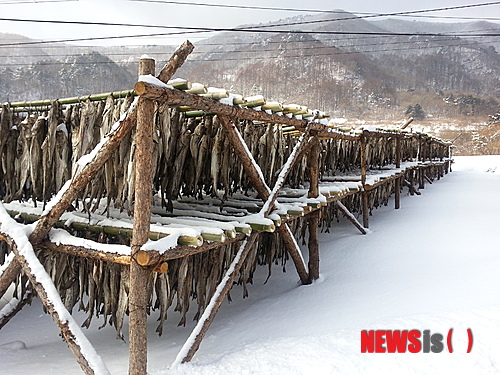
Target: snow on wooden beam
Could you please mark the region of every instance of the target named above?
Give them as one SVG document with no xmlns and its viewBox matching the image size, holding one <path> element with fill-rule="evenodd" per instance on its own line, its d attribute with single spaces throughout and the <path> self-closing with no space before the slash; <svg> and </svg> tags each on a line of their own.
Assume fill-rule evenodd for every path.
<svg viewBox="0 0 500 375">
<path fill-rule="evenodd" d="M 119 226 L 103 225 L 93 225 L 85 222 L 60 220 L 53 224 L 55 227 L 70 228 L 81 231 L 87 231 L 95 233 L 102 233 L 112 235 L 127 237 L 132 237 L 133 231 L 131 228 L 124 228 Z M 183 245 L 198 246 L 202 245 L 204 240 L 223 242 L 224 238 L 211 233 L 201 233 L 201 236 L 196 237 L 192 236 L 180 235 L 177 239 L 177 245 Z M 11 210 L 7 210 L 7 211 L 11 217 L 19 217 L 27 222 L 35 222 L 42 217 L 39 215 Z M 157 240 L 169 236 L 168 233 L 152 231 L 148 231 L 148 238 L 152 240 Z"/>
</svg>

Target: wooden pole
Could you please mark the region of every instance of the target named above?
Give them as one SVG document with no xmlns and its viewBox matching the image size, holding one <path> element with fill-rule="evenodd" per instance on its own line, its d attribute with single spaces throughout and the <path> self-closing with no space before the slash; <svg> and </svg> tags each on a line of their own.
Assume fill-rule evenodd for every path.
<svg viewBox="0 0 500 375">
<path fill-rule="evenodd" d="M 229 140 L 243 167 L 248 177 L 261 199 L 266 202 L 272 192 L 265 182 L 262 172 L 255 161 L 248 148 L 244 146 L 244 141 L 240 133 L 234 124 L 226 117 L 220 117 L 221 123 L 227 131 Z M 287 224 L 285 223 L 275 229 L 284 242 L 285 246 L 293 261 L 300 279 L 303 284 L 309 284 L 309 277 L 299 248 Z"/>
<path fill-rule="evenodd" d="M 419 168 L 417 174 L 418 172 L 418 180 L 419 184 L 418 189 L 424 189 L 425 187 L 424 179 L 425 173 L 425 168 Z"/>
<path fill-rule="evenodd" d="M 355 217 L 340 201 L 335 202 L 337 206 L 343 213 L 348 220 L 364 235 L 368 234 L 367 233 L 366 230 L 358 221 Z"/>
<path fill-rule="evenodd" d="M 0 298 L 2 298 L 9 287 L 14 283 L 16 279 L 19 275 L 21 271 L 21 266 L 18 262 L 16 258 L 14 258 L 0 276 Z M 4 240 L 1 235 L 0 236 L 0 240 Z"/>
<path fill-rule="evenodd" d="M 135 193 L 133 234 L 131 242 L 130 286 L 129 297 L 129 375 L 147 375 L 147 307 L 148 301 L 147 284 L 150 271 L 142 266 L 137 262 L 137 256 L 140 251 L 141 246 L 147 242 L 150 225 L 152 196 L 153 162 L 152 164 L 153 145 L 154 101 L 141 97 L 138 104 L 137 115 L 137 126 L 135 136 L 136 149 L 135 154 Z M 155 75 L 155 60 L 148 58 L 141 58 L 139 65 L 139 75 Z"/>
<path fill-rule="evenodd" d="M 171 368 L 183 363 L 189 362 L 199 348 L 201 342 L 209 328 L 226 296 L 232 287 L 234 281 L 246 259 L 258 235 L 258 232 L 252 232 L 248 238 L 243 241 L 238 252 L 232 262 L 221 282 L 218 286 L 207 307 L 200 319 L 195 328 L 177 356 Z"/>
<path fill-rule="evenodd" d="M 395 209 L 399 209 L 400 207 L 400 202 L 401 184 L 401 178 L 399 177 L 395 179 Z"/>
<path fill-rule="evenodd" d="M 368 132 L 363 131 L 359 141 L 360 145 L 360 153 L 361 175 L 361 182 L 363 187 L 363 191 L 361 193 L 361 204 L 363 220 L 363 227 L 368 228 L 369 226 L 369 210 L 368 203 L 369 193 L 366 189 L 366 175 L 368 167 L 366 154 L 367 140 Z"/>
<path fill-rule="evenodd" d="M 448 153 L 450 161 L 449 162 L 449 172 L 452 172 L 452 159 L 453 155 L 452 146 L 450 145 L 448 149 Z"/>
<path fill-rule="evenodd" d="M 3 309 L 0 312 L 0 330 L 27 304 L 31 304 L 32 299 L 34 294 L 32 289 L 30 288 L 23 295 L 20 300 L 13 298 L 4 308 L 11 310 L 5 314 L 2 313 Z"/>
<path fill-rule="evenodd" d="M 395 181 L 395 209 L 399 209 L 400 207 L 400 202 L 401 182 L 401 178 L 396 178 Z M 400 168 L 401 166 L 401 138 L 397 136 L 396 141 L 395 163 L 396 168 Z"/>
<path fill-rule="evenodd" d="M 308 263 L 309 277 L 309 282 L 319 279 L 320 274 L 319 269 L 320 271 L 319 265 L 320 261 L 319 252 L 319 226 L 320 212 L 321 211 L 317 210 L 308 215 L 308 226 L 309 236 L 308 243 L 309 259 Z"/>
<path fill-rule="evenodd" d="M 414 176 L 418 171 L 418 169 L 413 169 L 409 170 L 409 180 L 407 181 L 403 181 L 405 186 L 409 187 L 410 194 L 413 195 L 417 192 L 417 191 L 414 186 L 415 185 Z M 408 181 L 408 185 L 407 183 Z"/>
<path fill-rule="evenodd" d="M 303 131 L 309 123 L 305 120 L 299 120 L 295 118 L 290 118 L 286 116 L 282 116 L 275 114 L 269 114 L 264 111 L 257 111 L 253 109 L 229 105 L 224 104 L 212 99 L 178 90 L 159 86 L 146 82 L 141 81 L 136 83 L 135 90 L 137 94 L 145 97 L 174 105 L 181 105 L 217 114 L 217 115 L 232 118 L 242 118 L 255 121 L 262 121 L 274 124 L 282 124 L 296 127 L 299 130 Z M 322 129 L 327 129 L 323 124 Z"/>
<path fill-rule="evenodd" d="M 169 60 L 162 69 L 160 73 L 157 78 L 165 83 L 167 83 L 173 76 L 179 67 L 183 65 L 188 56 L 194 49 L 194 47 L 190 41 L 186 40 L 174 53 Z"/>
<path fill-rule="evenodd" d="M 319 141 L 317 137 L 311 140 L 312 143 L 311 148 L 307 156 L 307 161 L 309 170 L 310 178 L 310 184 L 308 194 L 308 198 L 317 198 L 319 195 L 319 160 L 320 148 Z"/>
<path fill-rule="evenodd" d="M 319 252 L 319 243 L 318 239 L 319 233 L 319 227 L 320 211 L 317 210 L 308 215 L 308 224 L 309 238 L 308 243 L 309 259 L 308 263 L 309 277 L 309 281 L 311 282 L 319 278 L 320 270 L 319 265 L 320 261 Z M 320 148 L 319 141 L 316 136 L 312 141 L 313 143 L 311 148 L 307 156 L 307 161 L 309 169 L 310 179 L 310 184 L 308 194 L 308 198 L 317 198 L 319 195 L 319 160 Z"/>
</svg>

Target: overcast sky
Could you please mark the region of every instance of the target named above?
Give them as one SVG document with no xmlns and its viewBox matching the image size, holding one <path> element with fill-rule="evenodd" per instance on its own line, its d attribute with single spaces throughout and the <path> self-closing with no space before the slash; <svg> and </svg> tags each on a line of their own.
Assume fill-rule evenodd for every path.
<svg viewBox="0 0 500 375">
<path fill-rule="evenodd" d="M 0 18 L 8 18 L 42 20 L 83 21 L 173 26 L 231 28 L 242 24 L 267 22 L 302 14 L 298 12 L 207 7 L 193 4 L 198 3 L 258 6 L 265 7 L 328 10 L 341 9 L 352 12 L 386 13 L 440 8 L 489 2 L 485 0 L 418 0 L 379 1 L 369 0 L 251 0 L 177 0 L 192 3 L 187 5 L 160 3 L 165 0 L 132 1 L 126 0 L 76 0 L 72 1 L 56 0 L 40 0 L 36 2 L 28 0 L 0 0 Z M 6 21 L 0 21 L 0 32 L 20 34 L 33 38 L 49 40 L 174 32 L 174 30 L 156 28 L 76 25 L 59 25 Z M 194 42 L 202 38 L 212 35 L 206 33 L 180 36 L 165 36 L 154 38 L 140 38 L 118 39 L 111 41 L 86 41 L 85 45 L 95 45 L 112 44 L 116 45 L 159 44 L 178 44 L 188 38 Z M 474 8 L 427 13 L 434 16 L 483 17 L 493 17 L 500 18 L 500 4 Z"/>
</svg>

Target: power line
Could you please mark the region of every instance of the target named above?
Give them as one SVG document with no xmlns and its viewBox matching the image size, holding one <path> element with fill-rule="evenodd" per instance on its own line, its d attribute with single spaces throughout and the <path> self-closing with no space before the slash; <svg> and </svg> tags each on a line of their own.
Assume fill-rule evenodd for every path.
<svg viewBox="0 0 500 375">
<path fill-rule="evenodd" d="M 288 26 L 294 26 L 327 22 L 342 21 L 353 19 L 410 14 L 468 8 L 500 4 L 500 1 L 487 3 L 466 5 L 460 6 L 413 11 L 389 13 L 360 17 L 355 17 L 339 19 L 307 21 L 263 26 L 252 26 L 236 28 L 219 28 L 197 27 L 175 26 L 122 23 L 98 22 L 76 21 L 48 20 L 22 19 L 16 18 L 0 18 L 0 21 L 24 22 L 39 23 L 62 24 L 81 25 L 104 26 L 119 26 L 186 30 L 190 30 L 182 32 L 165 34 L 157 34 L 103 37 L 79 38 L 53 41 L 23 42 L 12 44 L 0 44 L 0 46 L 13 45 L 43 44 L 50 43 L 116 39 L 126 38 L 147 37 L 169 35 L 177 35 L 189 33 L 210 32 L 236 32 L 273 33 L 314 34 L 337 35 L 368 35 L 391 36 L 412 36 L 418 33 L 367 32 L 320 31 L 286 30 L 268 30 L 268 28 Z M 466 37 L 483 36 L 500 36 L 500 34 L 479 34 L 475 35 L 467 34 L 456 34 L 456 36 Z M 417 35 L 432 36 L 444 36 L 447 34 L 425 33 L 419 33 Z M 266 29 L 258 29 L 264 27 Z"/>
<path fill-rule="evenodd" d="M 447 19 L 462 20 L 489 21 L 499 21 L 500 19 L 500 18 L 494 17 L 475 17 L 453 16 L 447 16 L 427 15 L 401 15 L 400 17 L 416 18 L 437 19 Z M 369 14 L 367 13 L 356 13 L 359 14 Z"/>
<path fill-rule="evenodd" d="M 371 32 L 333 31 L 314 31 L 292 30 L 269 30 L 265 29 L 221 28 L 182 27 L 164 26 L 161 28 L 192 30 L 190 31 L 185 31 L 166 33 L 139 34 L 120 36 L 97 37 L 77 38 L 46 41 L 35 41 L 11 43 L 0 43 L 0 47 L 9 46 L 18 46 L 56 43 L 104 40 L 160 36 L 181 35 L 204 32 L 240 32 L 253 33 L 284 34 L 295 34 L 302 35 L 307 34 L 330 35 L 354 35 L 377 36 L 424 36 L 433 37 L 437 36 L 474 37 L 499 37 L 500 33 L 458 33 L 454 34 L 438 33 L 406 33 L 384 32 Z M 105 23 L 82 22 L 68 21 L 59 21 L 56 23 L 81 24 L 87 24 L 100 25 Z M 37 20 L 22 20 L 26 22 L 39 22 L 46 23 L 51 21 Z M 0 20 L 7 20 L 1 17 Z M 128 25 L 131 26 L 139 26 L 137 25 Z"/>
<path fill-rule="evenodd" d="M 399 15 L 400 16 L 410 16 L 415 13 L 440 11 L 490 5 L 495 5 L 500 4 L 500 2 L 496 2 L 453 7 L 416 11 L 382 14 L 376 13 L 354 12 L 347 12 L 336 10 L 301 9 L 297 8 L 262 7 L 260 6 L 235 5 L 223 4 L 199 3 L 178 1 L 156 0 L 128 0 L 131 2 L 138 2 L 151 3 L 196 6 L 240 9 L 263 10 L 309 13 L 321 13 L 342 14 L 351 13 L 364 15 L 364 17 L 357 17 L 342 19 L 339 20 L 344 20 L 364 18 L 374 17 L 391 16 Z M 462 19 L 478 19 L 499 20 L 499 18 L 488 18 L 457 17 L 435 16 L 426 16 L 424 17 L 439 18 Z M 419 16 L 411 16 L 414 17 L 421 17 Z"/>
<path fill-rule="evenodd" d="M 295 50 L 318 50 L 332 48 L 349 48 L 349 49 L 362 47 L 377 46 L 399 45 L 414 44 L 420 41 L 410 40 L 401 41 L 354 44 L 345 45 L 341 42 L 352 40 L 364 40 L 369 38 L 359 39 L 361 38 L 351 38 L 343 40 L 333 39 L 326 39 L 319 41 L 323 45 L 290 48 L 290 44 L 287 45 L 286 51 Z M 276 51 L 276 48 L 258 48 L 258 49 L 214 51 L 205 51 L 195 50 L 191 56 L 202 55 L 209 53 L 214 54 L 252 53 L 258 53 Z M 24 58 L 43 57 L 47 58 L 68 57 L 68 54 L 44 54 L 28 55 L 24 54 L 20 55 L 0 55 L 0 58 L 5 58 L 9 57 L 14 58 Z M 420 43 L 439 43 L 455 41 L 457 39 L 448 37 L 444 39 L 434 39 L 421 41 Z M 128 55 L 126 51 L 119 53 L 104 53 L 105 56 L 119 56 Z M 296 44 L 311 43 L 311 40 L 297 40 L 290 43 Z M 338 41 L 341 43 L 338 45 L 332 45 L 324 44 L 325 41 Z M 283 41 L 267 41 L 266 44 L 283 44 Z M 229 43 L 224 45 L 244 45 L 249 46 L 249 43 Z M 218 44 L 206 44 L 202 46 L 213 45 L 220 45 Z M 164 54 L 164 52 L 157 52 L 156 54 Z M 154 52 L 148 52 L 148 54 L 155 54 Z M 481 44 L 487 44 L 490 42 L 485 42 Z"/>
<path fill-rule="evenodd" d="M 0 1 L 0 5 L 27 4 L 31 4 L 50 3 L 54 3 L 71 2 L 80 1 L 78 0 L 28 0 L 14 1 L 11 0 L 7 1 Z"/>
<path fill-rule="evenodd" d="M 340 39 L 338 37 L 334 38 L 327 38 L 323 37 L 321 41 L 329 40 L 340 41 L 340 42 L 352 40 L 364 40 L 380 38 L 378 35 L 373 36 L 367 35 L 362 36 L 355 36 L 351 37 L 345 36 Z M 43 48 L 67 48 L 71 49 L 80 48 L 86 49 L 97 48 L 117 48 L 112 46 L 104 47 L 90 46 L 68 45 L 56 44 L 54 45 L 47 46 Z M 268 40 L 260 40 L 253 43 L 254 44 L 259 44 L 263 43 L 268 44 L 279 44 L 284 42 L 282 41 Z M 483 33 L 489 31 L 500 31 L 500 28 L 491 29 L 469 30 L 468 33 Z M 224 43 L 225 46 L 234 45 L 247 45 L 252 43 L 246 42 L 239 42 L 229 41 Z M 220 46 L 220 43 L 202 43 L 197 46 L 197 51 L 206 46 Z M 157 35 L 162 37 L 183 34 L 188 34 L 183 32 L 178 33 L 164 34 L 147 34 L 143 36 Z M 456 37 L 458 32 L 450 32 L 446 34 L 436 34 L 436 36 Z M 1 45 L 2 48 L 15 47 L 17 48 L 16 42 L 11 42 L 6 45 Z M 134 45 L 127 45 L 123 47 L 131 48 L 144 47 L 144 44 L 138 44 Z M 306 43 L 310 40 L 297 40 L 293 43 Z M 44 41 L 44 43 L 58 43 L 62 41 Z M 480 37 L 494 36 L 496 35 L 491 33 Z M 132 36 L 120 36 L 116 38 L 126 38 Z M 391 36 L 384 36 L 387 37 L 397 37 L 400 35 L 393 35 Z M 422 34 L 415 33 L 414 36 L 422 36 Z M 165 45 L 152 45 L 156 47 L 162 47 Z M 311 31 L 310 34 L 314 35 L 315 31 Z M 28 46 L 24 48 L 38 48 Z M 479 34 L 471 34 L 475 36 Z"/>
<path fill-rule="evenodd" d="M 336 10 L 327 10 L 307 9 L 289 8 L 267 7 L 256 6 L 238 5 L 199 3 L 175 1 L 157 0 L 128 0 L 131 2 L 142 2 L 153 3 L 172 4 L 194 6 L 216 7 L 221 8 L 251 9 L 260 10 L 287 11 L 299 12 L 320 13 L 346 14 L 347 12 Z M 443 11 L 484 6 L 500 4 L 500 2 L 490 2 L 488 3 L 476 4 L 432 9 L 391 13 L 383 14 L 376 13 L 350 12 L 348 13 L 364 14 L 371 17 L 376 16 L 389 16 L 410 14 L 428 12 Z"/>
<path fill-rule="evenodd" d="M 420 45 L 412 47 L 396 48 L 385 48 L 376 50 L 372 49 L 349 51 L 337 51 L 326 53 L 316 53 L 308 55 L 307 54 L 287 55 L 280 54 L 275 56 L 255 57 L 232 57 L 200 59 L 190 59 L 189 62 L 204 62 L 233 61 L 252 60 L 252 61 L 273 59 L 280 58 L 295 58 L 316 57 L 329 56 L 350 55 L 368 53 L 390 52 L 414 50 L 419 49 L 429 49 L 453 47 L 464 47 L 475 46 L 488 43 L 475 42 L 473 43 L 464 43 L 427 46 L 422 46 Z M 42 61 L 35 63 L 22 63 L 18 64 L 14 63 L 0 63 L 0 66 L 6 67 L 15 66 L 33 66 L 76 65 L 90 65 L 113 64 L 123 65 L 124 64 L 137 64 L 137 61 L 121 62 L 118 63 L 113 61 L 76 61 L 71 63 L 60 61 Z M 280 52 L 300 51 L 310 49 L 317 50 L 320 48 L 313 48 L 307 47 L 281 51 Z M 275 50 L 259 50 L 258 52 L 270 52 Z M 153 55 L 163 54 L 152 52 L 147 54 Z M 334 46 L 329 47 L 327 46 L 323 49 L 334 49 Z M 231 50 L 228 54 L 232 54 Z"/>
<path fill-rule="evenodd" d="M 397 16 L 426 13 L 430 12 L 445 11 L 478 7 L 488 6 L 493 5 L 499 5 L 500 1 L 492 2 L 486 3 L 465 5 L 459 6 L 448 7 L 410 11 L 387 13 L 382 13 L 362 16 L 360 17 L 356 16 L 352 17 L 337 19 L 321 20 L 307 21 L 285 24 L 287 25 L 275 25 L 269 27 L 284 26 L 289 26 L 311 24 L 340 21 L 362 19 L 378 17 Z"/>
<path fill-rule="evenodd" d="M 85 41 L 106 40 L 119 39 L 136 38 L 147 37 L 166 36 L 177 35 L 183 35 L 195 33 L 200 33 L 197 31 L 193 31 L 191 32 L 180 32 L 164 33 L 142 34 L 126 35 L 118 36 L 96 37 L 76 38 L 55 40 L 35 41 L 26 42 L 6 43 L 0 43 L 0 47 L 8 47 L 17 46 L 34 45 L 46 44 L 59 43 L 78 42 Z"/>
</svg>

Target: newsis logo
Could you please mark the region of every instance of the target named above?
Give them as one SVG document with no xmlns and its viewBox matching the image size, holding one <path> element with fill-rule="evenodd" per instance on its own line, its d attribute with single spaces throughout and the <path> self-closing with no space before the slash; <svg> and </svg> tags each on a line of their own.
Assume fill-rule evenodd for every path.
<svg viewBox="0 0 500 375">
<path fill-rule="evenodd" d="M 445 348 L 444 336 L 439 333 L 431 333 L 430 329 L 422 332 L 418 330 L 365 330 L 361 332 L 361 353 L 404 353 L 408 352 L 413 353 L 441 353 Z M 452 339 L 453 329 L 449 329 L 446 339 L 446 346 L 449 353 L 453 353 Z M 467 328 L 468 340 L 468 346 L 467 353 L 471 353 L 473 342 L 472 330 Z"/>
</svg>

